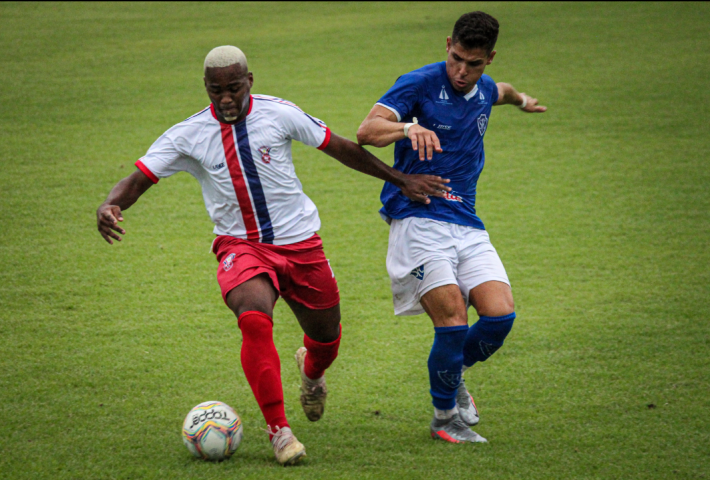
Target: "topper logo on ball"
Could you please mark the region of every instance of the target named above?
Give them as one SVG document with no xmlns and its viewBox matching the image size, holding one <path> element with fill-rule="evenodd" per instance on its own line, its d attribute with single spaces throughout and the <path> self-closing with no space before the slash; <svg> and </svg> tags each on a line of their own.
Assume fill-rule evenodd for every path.
<svg viewBox="0 0 710 480">
<path fill-rule="evenodd" d="M 227 412 L 216 411 L 212 409 L 199 415 L 194 415 L 192 419 L 192 423 L 191 427 L 193 427 L 200 423 L 202 423 L 208 420 L 213 420 L 228 419 Z"/>
</svg>

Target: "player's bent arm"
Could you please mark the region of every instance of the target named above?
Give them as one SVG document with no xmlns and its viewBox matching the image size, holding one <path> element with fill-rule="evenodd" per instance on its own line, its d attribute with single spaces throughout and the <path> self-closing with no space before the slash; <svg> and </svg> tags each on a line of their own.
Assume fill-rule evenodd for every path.
<svg viewBox="0 0 710 480">
<path fill-rule="evenodd" d="M 323 151 L 343 164 L 348 167 L 374 177 L 391 183 L 401 189 L 403 194 L 412 200 L 427 204 L 431 202 L 428 196 L 436 196 L 443 197 L 445 192 L 452 190 L 445 185 L 450 181 L 437 176 L 427 175 L 415 175 L 405 174 L 387 165 L 356 143 L 332 133 L 328 144 Z"/>
<path fill-rule="evenodd" d="M 397 121 L 396 115 L 390 110 L 380 105 L 375 105 L 360 126 L 357 132 L 357 137 L 359 145 L 370 145 L 381 148 L 405 138 L 404 129 L 405 123 Z M 415 123 L 408 130 L 408 137 L 412 140 L 412 149 L 419 152 L 420 160 L 432 159 L 434 151 L 441 153 L 442 151 L 439 140 L 435 133 Z"/>
<path fill-rule="evenodd" d="M 357 140 L 360 145 L 371 145 L 380 148 L 387 146 L 394 142 L 405 138 L 404 131 L 404 127 L 405 123 L 398 122 L 395 114 L 390 110 L 380 105 L 374 105 L 368 116 L 364 119 L 357 131 Z"/>
<path fill-rule="evenodd" d="M 123 222 L 122 210 L 126 210 L 137 201 L 139 197 L 153 185 L 153 181 L 141 171 L 138 170 L 127 177 L 118 182 L 113 188 L 106 199 L 97 209 L 97 224 L 99 232 L 109 244 L 113 244 L 112 238 L 121 241 L 121 237 L 116 232 L 125 235 L 126 231 L 118 225 L 119 221 Z"/>
<path fill-rule="evenodd" d="M 538 105 L 538 100 L 524 93 L 520 93 L 510 84 L 500 82 L 502 83 L 497 83 L 498 92 L 499 96 L 498 100 L 494 105 L 496 106 L 509 104 L 517 106 L 522 110 L 529 113 L 541 113 L 546 111 L 547 107 Z"/>
</svg>

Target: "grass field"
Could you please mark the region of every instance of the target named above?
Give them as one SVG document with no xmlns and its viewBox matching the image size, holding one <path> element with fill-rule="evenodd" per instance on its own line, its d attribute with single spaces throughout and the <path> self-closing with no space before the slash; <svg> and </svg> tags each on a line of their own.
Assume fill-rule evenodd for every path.
<svg viewBox="0 0 710 480">
<path fill-rule="evenodd" d="M 0 242 L 0 479 L 442 478 L 511 479 L 710 478 L 710 87 L 710 3 L 475 4 L 427 3 L 394 4 L 30 4 L 0 3 Z M 214 256 L 208 253 L 212 234 L 197 182 L 185 173 L 160 182 L 126 213 L 126 240 L 111 248 L 96 232 L 94 209 L 163 131 L 209 104 L 200 75 L 204 55 L 215 45 L 236 44 L 246 52 L 256 80 L 253 91 L 288 98 L 351 140 L 372 105 L 402 73 L 445 58 L 445 39 L 460 14 L 478 8 L 495 15 L 502 25 L 497 57 L 486 73 L 540 99 L 550 109 L 543 115 L 525 115 L 511 107 L 495 108 L 486 137 L 487 166 L 479 183 L 478 209 L 505 264 L 514 288 L 518 320 L 503 350 L 465 375 L 483 416 L 476 430 L 491 441 L 487 445 L 461 446 L 432 442 L 427 431 L 432 412 L 425 364 L 434 333 L 426 316 L 395 318 L 384 264 L 388 230 L 377 214 L 380 182 L 351 171 L 314 149 L 295 144 L 294 157 L 300 180 L 321 211 L 323 240 L 341 288 L 344 333 L 341 355 L 327 375 L 331 392 L 325 418 L 313 425 L 299 411 L 297 374 L 292 357 L 301 340 L 300 328 L 283 301 L 277 304 L 275 336 L 282 360 L 287 416 L 310 456 L 303 466 L 283 470 L 273 460 L 260 413 L 239 365 L 241 334 L 219 294 Z M 193 460 L 179 438 L 182 419 L 193 405 L 211 398 L 234 405 L 245 423 L 245 440 L 234 458 L 219 465 Z M 371 151 L 391 163 L 392 148 Z"/>
</svg>

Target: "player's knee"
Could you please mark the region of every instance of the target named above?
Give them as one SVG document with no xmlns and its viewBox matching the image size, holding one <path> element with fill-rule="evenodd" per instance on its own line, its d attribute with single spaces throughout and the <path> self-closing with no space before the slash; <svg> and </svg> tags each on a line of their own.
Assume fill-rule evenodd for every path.
<svg viewBox="0 0 710 480">
<path fill-rule="evenodd" d="M 451 327 L 464 325 L 468 325 L 468 314 L 463 301 L 459 304 L 441 304 L 437 310 L 430 309 L 429 315 L 431 317 L 435 327 Z"/>
<path fill-rule="evenodd" d="M 340 321 L 336 322 L 316 323 L 310 323 L 307 327 L 302 324 L 304 332 L 310 339 L 320 343 L 331 343 L 339 338 L 341 329 L 340 328 Z"/>
<path fill-rule="evenodd" d="M 448 312 L 444 315 L 440 315 L 433 319 L 435 327 L 451 327 L 464 325 L 468 325 L 468 317 L 466 311 L 460 312 L 457 311 L 453 312 Z"/>
<path fill-rule="evenodd" d="M 515 305 L 511 294 L 498 297 L 495 301 L 487 303 L 478 308 L 477 312 L 480 317 L 499 317 L 509 315 L 515 312 Z"/>
<path fill-rule="evenodd" d="M 268 276 L 264 274 L 260 274 L 230 290 L 226 297 L 226 302 L 228 306 L 238 318 L 244 313 L 250 311 L 255 311 L 263 313 L 269 316 L 273 316 L 273 306 L 278 296 Z"/>
<path fill-rule="evenodd" d="M 257 299 L 253 299 L 249 301 L 234 301 L 230 302 L 228 297 L 228 305 L 238 319 L 245 313 L 253 311 L 256 312 L 260 312 L 271 317 L 273 316 L 273 305 L 267 301 L 260 301 Z"/>
</svg>

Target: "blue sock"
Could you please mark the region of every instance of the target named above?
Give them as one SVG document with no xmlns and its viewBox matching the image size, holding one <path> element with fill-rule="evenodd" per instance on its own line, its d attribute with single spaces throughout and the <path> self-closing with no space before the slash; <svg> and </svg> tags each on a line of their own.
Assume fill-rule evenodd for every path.
<svg viewBox="0 0 710 480">
<path fill-rule="evenodd" d="M 502 346 L 506 337 L 512 328 L 516 315 L 514 312 L 508 315 L 497 317 L 493 317 L 481 316 L 477 322 L 469 328 L 463 348 L 464 365 L 469 367 L 477 362 L 486 360 Z"/>
<path fill-rule="evenodd" d="M 457 389 L 460 383 L 463 358 L 463 347 L 468 329 L 466 325 L 451 327 L 435 327 L 435 334 L 434 341 L 428 361 L 431 392 L 434 407 L 441 410 L 446 410 L 454 408 Z"/>
</svg>

